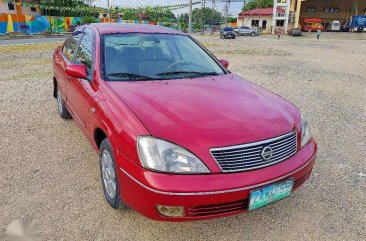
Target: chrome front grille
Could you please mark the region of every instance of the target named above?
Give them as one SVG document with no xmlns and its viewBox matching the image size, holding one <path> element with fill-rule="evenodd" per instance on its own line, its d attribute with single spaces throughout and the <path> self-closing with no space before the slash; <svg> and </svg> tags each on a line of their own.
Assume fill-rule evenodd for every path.
<svg viewBox="0 0 366 241">
<path fill-rule="evenodd" d="M 296 153 L 297 149 L 297 131 L 292 132 L 282 136 L 253 143 L 227 147 L 210 149 L 210 152 L 221 168 L 223 172 L 237 172 L 258 169 L 278 163 L 287 159 Z"/>
</svg>

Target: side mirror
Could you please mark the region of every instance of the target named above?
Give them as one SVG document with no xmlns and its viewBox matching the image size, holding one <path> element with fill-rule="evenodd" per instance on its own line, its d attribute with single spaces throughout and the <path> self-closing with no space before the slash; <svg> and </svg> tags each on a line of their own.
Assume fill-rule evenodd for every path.
<svg viewBox="0 0 366 241">
<path fill-rule="evenodd" d="M 87 71 L 85 65 L 81 64 L 69 64 L 66 68 L 66 74 L 71 77 L 85 79 L 87 78 Z"/>
<path fill-rule="evenodd" d="M 223 67 L 227 69 L 229 66 L 229 62 L 227 60 L 221 59 L 220 58 L 219 62 Z"/>
</svg>

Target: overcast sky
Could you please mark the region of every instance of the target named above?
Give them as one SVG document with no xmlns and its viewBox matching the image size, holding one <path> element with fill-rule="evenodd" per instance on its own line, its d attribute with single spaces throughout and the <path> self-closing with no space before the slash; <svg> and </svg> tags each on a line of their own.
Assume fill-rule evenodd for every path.
<svg viewBox="0 0 366 241">
<path fill-rule="evenodd" d="M 188 3 L 190 1 L 188 0 L 110 0 L 113 7 L 114 6 L 126 6 L 133 7 L 151 5 L 151 6 L 162 5 L 162 6 L 180 4 Z M 236 17 L 239 12 L 240 12 L 242 7 L 243 7 L 243 3 L 231 3 L 230 6 L 230 14 Z M 107 6 L 107 0 L 95 0 L 96 6 L 108 7 Z M 224 4 L 222 3 L 216 3 L 216 10 L 222 12 L 223 12 Z M 175 14 L 179 14 L 183 12 L 188 12 L 188 8 L 184 9 L 180 10 L 174 11 Z M 211 2 L 206 2 L 207 6 L 211 6 Z M 200 7 L 200 3 L 194 6 L 196 7 Z M 194 3 L 197 0 L 193 0 Z"/>
</svg>

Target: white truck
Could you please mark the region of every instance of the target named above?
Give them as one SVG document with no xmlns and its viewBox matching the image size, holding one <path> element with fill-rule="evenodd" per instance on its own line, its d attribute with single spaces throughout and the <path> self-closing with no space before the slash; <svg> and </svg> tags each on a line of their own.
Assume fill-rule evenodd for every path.
<svg viewBox="0 0 366 241">
<path fill-rule="evenodd" d="M 330 31 L 341 31 L 341 24 L 339 20 L 336 20 L 332 21 L 332 22 L 330 26 Z"/>
<path fill-rule="evenodd" d="M 234 30 L 237 36 L 239 35 L 242 36 L 247 35 L 251 36 L 255 37 L 253 36 L 258 36 L 259 34 L 259 32 L 257 28 L 251 28 L 244 26 L 240 26 L 242 27 L 234 28 Z"/>
</svg>

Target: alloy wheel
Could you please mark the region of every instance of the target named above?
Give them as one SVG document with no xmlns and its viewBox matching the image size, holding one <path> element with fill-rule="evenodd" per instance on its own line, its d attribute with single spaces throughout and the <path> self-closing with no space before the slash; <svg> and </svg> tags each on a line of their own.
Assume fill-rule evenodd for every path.
<svg viewBox="0 0 366 241">
<path fill-rule="evenodd" d="M 57 105 L 59 113 L 62 113 L 63 111 L 62 98 L 60 92 L 61 91 L 57 91 Z"/>
<path fill-rule="evenodd" d="M 104 150 L 101 157 L 102 161 L 101 165 L 102 169 L 103 184 L 108 195 L 111 199 L 114 199 L 116 195 L 116 178 L 114 166 L 113 161 L 111 155 L 108 150 Z"/>
</svg>

